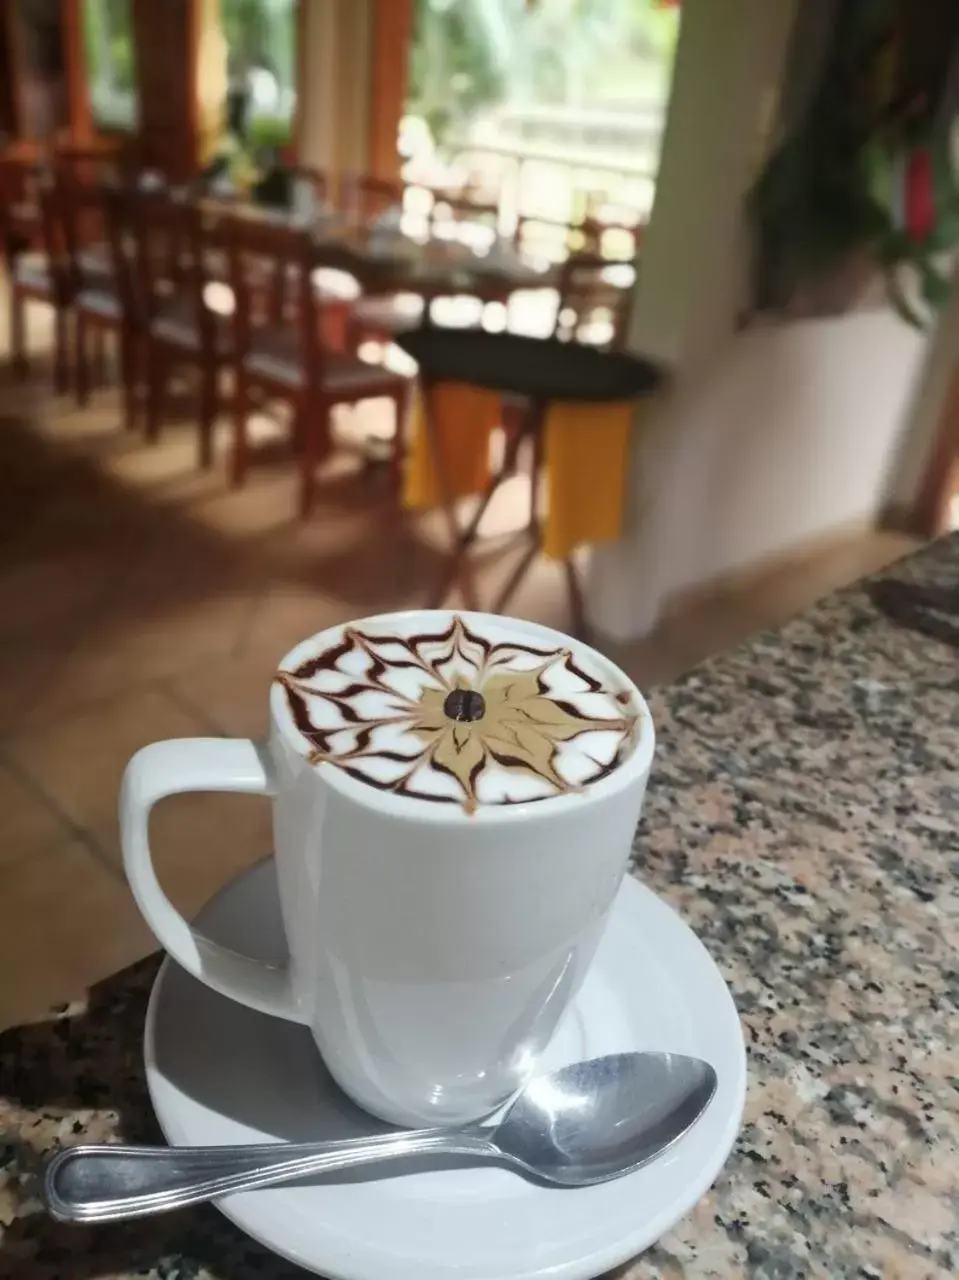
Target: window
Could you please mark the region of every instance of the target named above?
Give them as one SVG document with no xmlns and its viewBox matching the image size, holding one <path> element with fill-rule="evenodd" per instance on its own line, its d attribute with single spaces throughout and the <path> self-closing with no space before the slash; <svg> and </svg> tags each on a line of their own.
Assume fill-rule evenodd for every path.
<svg viewBox="0 0 959 1280">
<path fill-rule="evenodd" d="M 290 140 L 296 103 L 296 74 L 297 0 L 221 0 L 222 25 L 227 44 L 229 87 L 227 113 L 229 131 L 254 147 L 283 145 Z"/>
<path fill-rule="evenodd" d="M 84 25 L 86 64 L 92 115 L 95 123 L 100 128 L 114 130 L 133 130 L 137 124 L 137 100 L 135 84 L 134 48 L 132 25 L 131 0 L 84 0 Z"/>
</svg>

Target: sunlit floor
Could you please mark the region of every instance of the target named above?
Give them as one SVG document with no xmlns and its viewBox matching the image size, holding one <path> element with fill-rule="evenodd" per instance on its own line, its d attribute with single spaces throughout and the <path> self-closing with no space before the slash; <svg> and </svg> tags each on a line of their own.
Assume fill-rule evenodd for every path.
<svg viewBox="0 0 959 1280">
<path fill-rule="evenodd" d="M 188 420 L 169 427 L 155 448 L 121 431 L 115 393 L 100 391 L 85 412 L 49 396 L 38 364 L 35 384 L 17 389 L 0 367 L 0 859 L 0 1026 L 41 1015 L 50 1004 L 81 995 L 87 985 L 154 948 L 122 881 L 115 816 L 117 788 L 124 764 L 135 748 L 157 739 L 187 735 L 258 734 L 265 728 L 267 687 L 277 661 L 296 640 L 337 621 L 422 602 L 439 566 L 440 528 L 430 519 L 412 521 L 397 512 L 384 473 L 363 468 L 346 449 L 327 471 L 314 517 L 304 524 L 295 520 L 295 470 L 282 450 L 263 457 L 241 492 L 227 489 L 222 454 L 210 473 L 196 470 L 194 431 Z M 856 536 L 764 569 L 736 588 L 674 613 L 652 638 L 609 650 L 642 686 L 668 681 L 703 658 L 787 617 L 822 594 L 897 557 L 911 545 L 891 535 Z M 196 795 L 163 802 L 153 823 L 160 878 L 179 908 L 192 912 L 235 871 L 263 855 L 270 847 L 269 804 L 254 797 Z M 567 616 L 562 574 L 547 562 L 537 566 L 511 606 L 517 615 L 563 627 Z M 487 586 L 510 571 L 509 530 L 523 508 L 522 479 L 490 515 L 482 577 Z M 364 423 L 355 415 L 343 427 L 356 433 Z"/>
</svg>

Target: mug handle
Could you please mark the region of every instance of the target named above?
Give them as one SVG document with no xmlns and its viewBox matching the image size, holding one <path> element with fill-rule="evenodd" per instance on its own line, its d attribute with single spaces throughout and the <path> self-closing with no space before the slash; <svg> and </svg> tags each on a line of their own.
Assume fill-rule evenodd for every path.
<svg viewBox="0 0 959 1280">
<path fill-rule="evenodd" d="M 125 874 L 141 913 L 164 948 L 185 970 L 216 991 L 258 1011 L 308 1025 L 309 1021 L 294 993 L 288 968 L 271 965 L 218 945 L 193 929 L 166 897 L 154 872 L 148 838 L 149 815 L 154 804 L 164 797 L 185 792 L 224 791 L 273 796 L 275 789 L 266 746 L 242 739 L 192 738 L 163 741 L 141 748 L 128 763 L 121 786 L 119 816 Z"/>
</svg>

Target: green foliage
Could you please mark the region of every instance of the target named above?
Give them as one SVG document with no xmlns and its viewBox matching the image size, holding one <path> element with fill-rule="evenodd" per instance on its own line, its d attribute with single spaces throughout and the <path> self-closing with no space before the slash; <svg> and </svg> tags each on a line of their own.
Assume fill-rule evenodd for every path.
<svg viewBox="0 0 959 1280">
<path fill-rule="evenodd" d="M 221 0 L 221 15 L 224 33 L 232 59 L 243 65 L 262 55 L 268 44 L 270 33 L 268 11 L 261 0 Z"/>
<path fill-rule="evenodd" d="M 600 106 L 605 102 L 620 103 L 644 99 L 661 101 L 668 83 L 678 32 L 678 11 L 659 8 L 653 0 L 541 0 L 533 6 L 522 0 L 417 0 L 407 110 L 425 119 L 438 142 L 450 128 L 461 130 L 481 109 L 501 102 Z"/>
<path fill-rule="evenodd" d="M 912 324 L 922 325 L 920 312 L 935 313 L 952 293 L 939 260 L 959 247 L 959 194 L 949 142 L 953 114 L 939 109 L 949 45 L 944 40 L 945 56 L 939 69 L 929 60 L 926 49 L 912 45 L 897 0 L 839 0 L 832 43 L 807 114 L 773 154 L 751 192 L 749 206 L 756 232 L 755 302 L 759 309 L 783 310 L 800 285 L 827 279 L 853 254 L 866 250 L 885 271 L 892 305 Z"/>
<path fill-rule="evenodd" d="M 252 118 L 248 126 L 246 144 L 249 150 L 254 153 L 267 149 L 282 148 L 291 142 L 291 122 L 285 117 L 260 115 Z"/>
<path fill-rule="evenodd" d="M 112 128 L 131 127 L 134 117 L 133 95 L 136 79 L 131 6 L 132 0 L 85 0 L 82 10 L 86 67 L 99 124 Z"/>
<path fill-rule="evenodd" d="M 134 60 L 132 39 L 129 33 L 122 35 L 115 35 L 110 42 L 110 58 L 113 70 L 113 82 L 116 89 L 123 91 L 131 91 L 134 86 Z"/>
<path fill-rule="evenodd" d="M 425 118 L 435 139 L 442 137 L 450 126 L 468 118 L 477 108 L 499 100 L 503 90 L 501 70 L 495 63 L 486 33 L 473 5 L 439 0 L 416 0 L 413 40 L 410 55 L 408 110 Z"/>
</svg>

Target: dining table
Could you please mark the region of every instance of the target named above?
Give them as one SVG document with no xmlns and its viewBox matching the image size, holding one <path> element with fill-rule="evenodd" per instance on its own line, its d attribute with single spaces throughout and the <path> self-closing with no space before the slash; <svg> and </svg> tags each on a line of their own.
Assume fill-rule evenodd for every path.
<svg viewBox="0 0 959 1280">
<path fill-rule="evenodd" d="M 316 266 L 352 275 L 364 293 L 413 292 L 428 296 L 456 293 L 503 297 L 516 290 L 556 289 L 561 281 L 563 263 L 522 254 L 509 237 L 489 231 L 487 235 L 466 234 L 473 224 L 452 218 L 435 229 L 423 220 L 409 222 L 399 210 L 390 210 L 376 218 L 358 220 L 329 204 L 319 202 L 280 208 L 260 205 L 226 192 L 207 191 L 196 197 L 204 217 L 237 216 L 309 231 L 314 244 Z M 186 188 L 180 193 L 185 197 L 192 195 Z"/>
<path fill-rule="evenodd" d="M 736 1146 L 710 1191 L 645 1254 L 616 1271 L 617 1280 L 806 1280 L 953 1280 L 959 1272 L 959 1109 L 957 1039 L 959 1024 L 959 533 L 817 603 L 778 629 L 767 631 L 649 692 L 658 748 L 631 871 L 691 924 L 720 967 L 740 1014 L 748 1058 L 748 1097 Z M 209 1205 L 154 1219 L 90 1228 L 56 1225 L 43 1212 L 39 1182 L 45 1157 L 64 1144 L 105 1140 L 159 1141 L 144 1085 L 141 1046 L 146 1001 L 160 961 L 155 956 L 103 980 L 84 1000 L 0 1035 L 0 1275 L 38 1280 L 292 1280 L 303 1273 L 254 1244 Z"/>
</svg>

